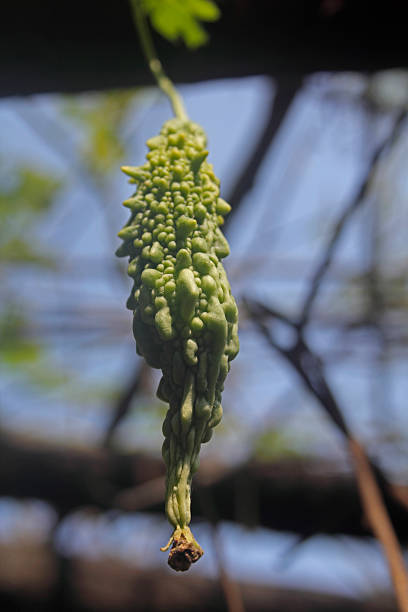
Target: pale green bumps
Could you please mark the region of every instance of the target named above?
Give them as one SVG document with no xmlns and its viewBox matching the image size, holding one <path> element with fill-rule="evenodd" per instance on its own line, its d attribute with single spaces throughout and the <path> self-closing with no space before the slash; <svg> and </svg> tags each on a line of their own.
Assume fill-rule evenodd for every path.
<svg viewBox="0 0 408 612">
<path fill-rule="evenodd" d="M 230 362 L 238 353 L 238 311 L 221 261 L 229 252 L 228 244 L 219 227 L 231 207 L 219 196 L 219 181 L 214 175 L 211 164 L 207 163 L 206 137 L 202 128 L 193 122 L 173 119 L 164 124 L 160 134 L 147 142 L 149 150 L 146 163 L 140 167 L 124 167 L 123 171 L 131 177 L 130 182 L 138 184 L 135 194 L 123 203 L 132 211 L 129 221 L 118 234 L 124 241 L 116 254 L 129 257 L 128 273 L 135 281 L 127 305 L 134 313 L 133 329 L 138 353 L 153 367 L 162 369 L 163 374 L 157 395 L 170 405 L 163 427 L 163 456 L 167 469 L 166 498 L 166 514 L 175 530 L 173 548 L 180 541 L 192 543 L 188 563 L 173 563 L 174 569 L 185 569 L 203 553 L 188 528 L 190 521 L 190 489 L 193 472 L 198 468 L 198 458 L 201 444 L 209 440 L 222 415 L 221 395 L 225 378 L 230 368 Z"/>
</svg>

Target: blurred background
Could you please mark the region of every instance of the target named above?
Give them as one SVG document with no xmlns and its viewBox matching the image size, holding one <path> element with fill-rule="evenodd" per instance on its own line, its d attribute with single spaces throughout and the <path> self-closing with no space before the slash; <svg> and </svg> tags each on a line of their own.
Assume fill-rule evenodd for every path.
<svg viewBox="0 0 408 612">
<path fill-rule="evenodd" d="M 125 307 L 131 284 L 124 261 L 113 256 L 128 212 L 120 204 L 133 193 L 119 167 L 144 163 L 145 143 L 171 115 L 168 102 L 154 86 L 142 60 L 127 3 L 98 3 L 98 13 L 73 1 L 61 21 L 48 1 L 40 8 L 7 9 L 1 28 L 0 174 L 0 602 L 3 610 L 157 610 L 390 611 L 396 609 L 385 560 L 364 516 L 339 418 L 340 413 L 372 459 L 396 533 L 404 547 L 408 539 L 408 245 L 407 234 L 408 90 L 407 47 L 401 38 L 398 3 L 391 2 L 379 22 L 376 2 L 368 13 L 364 2 L 220 2 L 221 20 L 206 27 L 210 42 L 195 52 L 157 39 L 160 54 L 170 74 L 176 77 L 190 117 L 207 130 L 209 159 L 221 181 L 221 195 L 233 205 L 225 229 L 232 251 L 225 264 L 240 310 L 240 353 L 233 363 L 223 397 L 224 417 L 210 444 L 204 446 L 193 493 L 193 529 L 206 555 L 186 576 L 167 570 L 166 555 L 159 551 L 171 533 L 163 512 L 164 470 L 161 458 L 161 425 L 167 406 L 155 397 L 159 373 L 148 368 L 135 353 L 130 314 Z M 393 35 L 391 44 L 378 43 L 381 27 Z"/>
</svg>

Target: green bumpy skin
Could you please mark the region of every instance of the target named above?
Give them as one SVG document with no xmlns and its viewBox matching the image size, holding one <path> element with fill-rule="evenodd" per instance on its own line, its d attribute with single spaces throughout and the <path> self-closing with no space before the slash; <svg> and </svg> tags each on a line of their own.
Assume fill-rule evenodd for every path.
<svg viewBox="0 0 408 612">
<path fill-rule="evenodd" d="M 220 422 L 222 414 L 221 395 L 231 361 L 238 353 L 238 312 L 221 260 L 229 254 L 229 246 L 220 229 L 231 207 L 219 197 L 219 181 L 213 173 L 212 165 L 206 162 L 206 134 L 200 126 L 192 122 L 174 118 L 166 122 L 158 136 L 148 140 L 147 162 L 142 167 L 125 167 L 121 168 L 138 187 L 135 194 L 123 203 L 131 212 L 131 218 L 118 235 L 124 241 L 117 252 L 117 256 L 130 256 L 128 274 L 135 280 L 127 305 L 134 313 L 133 329 L 138 352 L 153 368 L 161 368 L 163 374 L 157 393 L 158 397 L 168 403 L 169 407 L 163 426 L 164 442 L 162 452 L 167 469 L 166 488 L 166 515 L 174 528 L 169 564 L 177 570 L 185 570 L 202 555 L 202 550 L 194 539 L 188 526 L 190 522 L 190 492 L 192 475 L 198 469 L 200 445 L 210 440 L 213 428 Z"/>
</svg>

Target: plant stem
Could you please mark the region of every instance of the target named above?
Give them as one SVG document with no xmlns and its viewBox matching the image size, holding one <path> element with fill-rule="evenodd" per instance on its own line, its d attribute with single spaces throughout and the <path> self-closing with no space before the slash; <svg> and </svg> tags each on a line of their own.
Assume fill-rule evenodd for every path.
<svg viewBox="0 0 408 612">
<path fill-rule="evenodd" d="M 379 489 L 371 466 L 363 448 L 355 438 L 349 437 L 349 448 L 354 465 L 363 508 L 367 519 L 375 535 L 382 545 L 387 559 L 391 577 L 394 586 L 399 612 L 408 612 L 408 578 L 401 549 Z"/>
<path fill-rule="evenodd" d="M 183 101 L 175 86 L 165 73 L 161 63 L 157 55 L 150 32 L 148 27 L 140 0 L 130 0 L 134 20 L 137 31 L 139 35 L 141 47 L 149 67 L 159 87 L 165 94 L 168 98 L 171 104 L 175 116 L 183 120 L 188 120 Z"/>
</svg>

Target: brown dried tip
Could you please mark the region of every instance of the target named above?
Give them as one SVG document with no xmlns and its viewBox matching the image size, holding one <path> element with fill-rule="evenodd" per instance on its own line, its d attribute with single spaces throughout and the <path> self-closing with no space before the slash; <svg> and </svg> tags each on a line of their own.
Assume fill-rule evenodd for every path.
<svg viewBox="0 0 408 612">
<path fill-rule="evenodd" d="M 173 543 L 172 547 L 169 553 L 168 564 L 176 571 L 186 571 L 190 568 L 191 564 L 196 562 L 203 554 L 201 547 L 184 541 L 185 542 Z"/>
<path fill-rule="evenodd" d="M 195 540 L 189 528 L 185 527 L 184 529 L 177 528 L 172 537 L 172 544 L 168 559 L 168 563 L 173 570 L 177 571 L 186 571 L 190 568 L 191 564 L 199 560 L 203 554 L 203 550 Z"/>
</svg>

